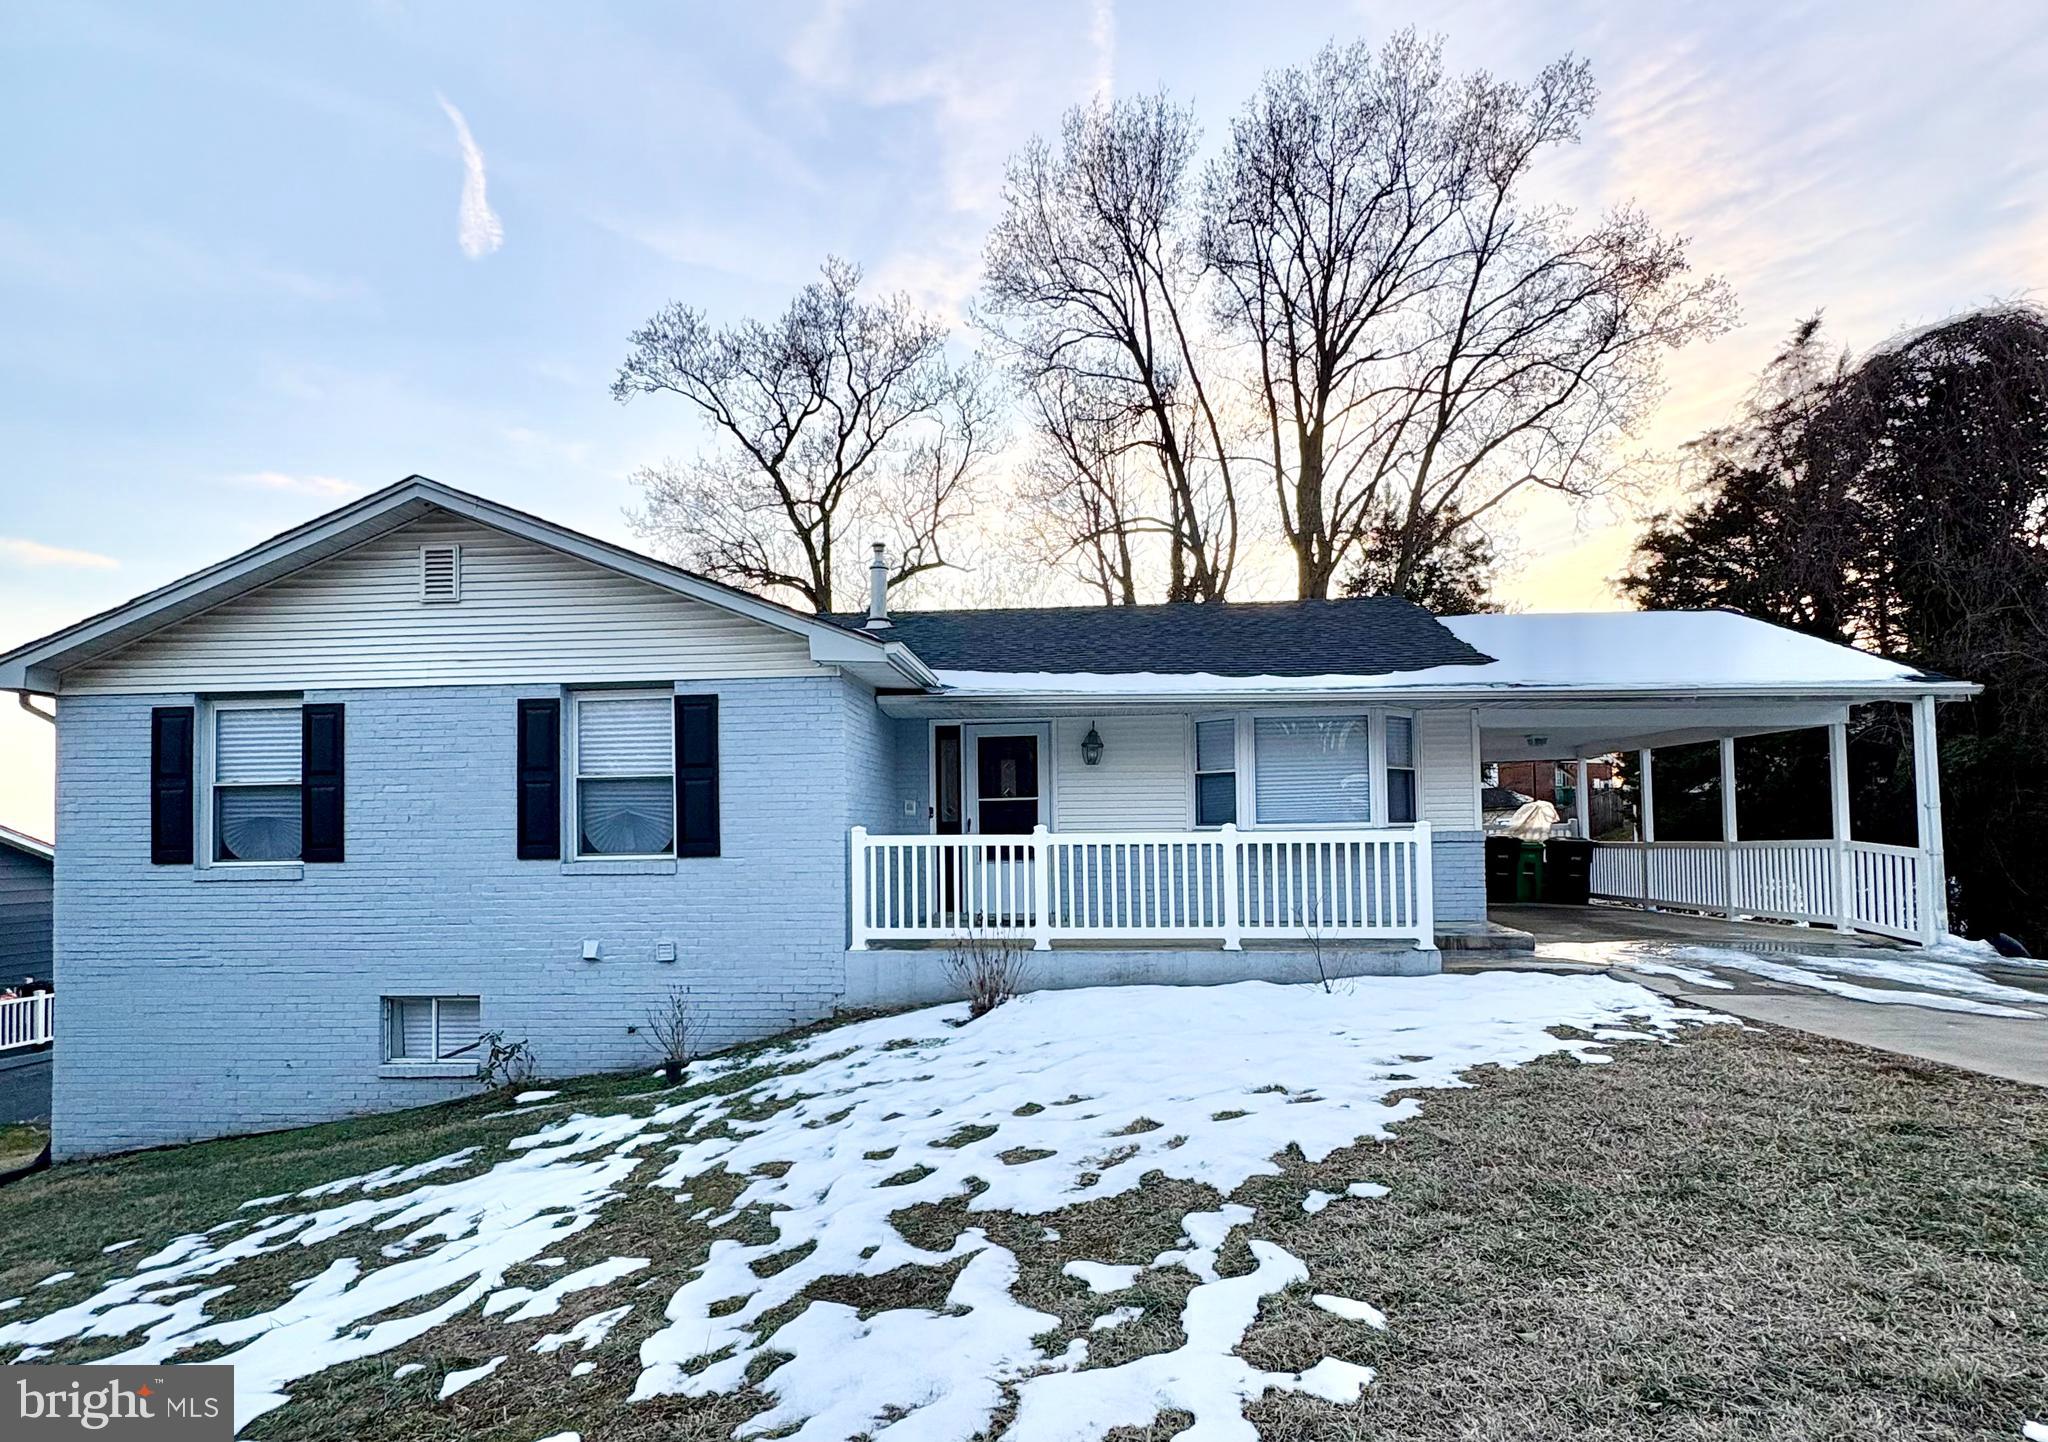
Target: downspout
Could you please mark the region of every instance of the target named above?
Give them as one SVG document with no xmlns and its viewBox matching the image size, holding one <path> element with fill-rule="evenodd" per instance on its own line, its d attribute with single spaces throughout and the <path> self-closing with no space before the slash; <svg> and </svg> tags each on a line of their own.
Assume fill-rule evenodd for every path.
<svg viewBox="0 0 2048 1442">
<path fill-rule="evenodd" d="M 56 720 L 54 712 L 45 712 L 38 709 L 32 704 L 32 693 L 27 691 L 16 692 L 18 703 L 23 710 L 36 717 L 54 725 Z"/>
</svg>

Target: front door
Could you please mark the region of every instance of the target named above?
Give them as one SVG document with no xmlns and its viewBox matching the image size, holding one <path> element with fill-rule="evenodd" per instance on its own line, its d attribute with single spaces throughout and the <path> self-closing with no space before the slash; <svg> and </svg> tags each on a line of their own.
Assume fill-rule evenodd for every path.
<svg viewBox="0 0 2048 1442">
<path fill-rule="evenodd" d="M 1035 734 L 982 734 L 975 737 L 974 829 L 984 834 L 1028 834 L 1040 820 L 1041 776 L 1039 737 Z"/>
</svg>

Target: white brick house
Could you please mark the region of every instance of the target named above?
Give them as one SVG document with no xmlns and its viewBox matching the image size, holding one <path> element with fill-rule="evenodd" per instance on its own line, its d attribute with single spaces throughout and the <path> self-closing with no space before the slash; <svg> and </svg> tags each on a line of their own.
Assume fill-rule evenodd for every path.
<svg viewBox="0 0 2048 1442">
<path fill-rule="evenodd" d="M 1487 760 L 1589 756 L 1720 737 L 1730 767 L 1735 736 L 1825 726 L 1836 743 L 1837 834 L 1790 843 L 1656 843 L 1654 833 L 1595 853 L 1594 889 L 1620 899 L 1860 927 L 1918 939 L 1942 928 L 1938 782 L 1922 764 L 1920 845 L 1876 848 L 1849 838 L 1839 745 L 1851 704 L 1912 703 L 1925 758 L 1936 703 L 1975 688 L 1727 614 L 1435 618 L 1401 601 L 960 612 L 807 617 L 454 489 L 416 477 L 0 659 L 0 688 L 55 698 L 58 720 L 56 1152 L 66 1157 L 412 1104 L 468 1087 L 481 1031 L 526 1038 L 550 1074 L 649 1064 L 645 1018 L 675 987 L 687 990 L 706 1045 L 761 1036 L 842 1008 L 936 995 L 944 941 L 968 930 L 1004 931 L 1034 947 L 1037 985 L 1300 977 L 1308 951 L 1345 973 L 1434 971 L 1440 934 L 1485 924 L 1479 789 Z"/>
</svg>

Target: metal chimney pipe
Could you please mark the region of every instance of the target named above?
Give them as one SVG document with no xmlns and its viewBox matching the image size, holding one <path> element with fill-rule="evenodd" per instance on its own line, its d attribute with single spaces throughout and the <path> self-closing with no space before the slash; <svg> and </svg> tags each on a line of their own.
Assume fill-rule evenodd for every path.
<svg viewBox="0 0 2048 1442">
<path fill-rule="evenodd" d="M 870 572 L 870 604 L 865 629 L 887 628 L 892 624 L 888 617 L 888 580 L 889 572 L 884 542 L 873 542 Z"/>
</svg>

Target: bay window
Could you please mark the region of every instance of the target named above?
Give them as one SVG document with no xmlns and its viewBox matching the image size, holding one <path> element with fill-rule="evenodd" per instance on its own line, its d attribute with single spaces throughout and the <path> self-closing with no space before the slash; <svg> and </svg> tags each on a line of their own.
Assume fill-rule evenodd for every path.
<svg viewBox="0 0 2048 1442">
<path fill-rule="evenodd" d="M 1387 796 L 1386 819 L 1391 824 L 1413 823 L 1417 818 L 1417 776 L 1414 751 L 1413 718 L 1407 715 L 1391 714 L 1385 718 L 1384 736 Z"/>
<path fill-rule="evenodd" d="M 1206 827 L 1234 823 L 1237 818 L 1237 770 L 1236 747 L 1237 727 L 1234 717 L 1199 719 L 1195 724 L 1195 797 L 1196 825 Z"/>
<path fill-rule="evenodd" d="M 1322 824 L 1364 824 L 1371 821 L 1370 749 L 1368 720 L 1362 715 L 1350 717 L 1259 716 L 1254 719 L 1254 815 L 1259 826 L 1310 826 Z"/>
</svg>

